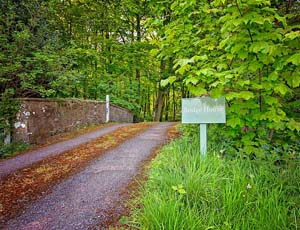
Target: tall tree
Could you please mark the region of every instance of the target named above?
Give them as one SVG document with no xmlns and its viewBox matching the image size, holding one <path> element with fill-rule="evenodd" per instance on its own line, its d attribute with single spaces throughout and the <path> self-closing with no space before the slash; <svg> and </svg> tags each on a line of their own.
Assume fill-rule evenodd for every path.
<svg viewBox="0 0 300 230">
<path fill-rule="evenodd" d="M 291 8 L 289 4 L 293 1 L 276 2 L 281 10 L 274 8 L 269 1 L 244 0 L 186 1 L 177 0 L 172 2 L 173 20 L 165 28 L 165 38 L 162 42 L 161 49 L 165 47 L 176 56 L 175 68 L 177 74 L 181 75 L 190 92 L 195 96 L 199 96 L 209 94 L 214 97 L 225 96 L 228 103 L 227 133 L 241 139 L 240 143 L 245 152 L 258 154 L 263 151 L 261 146 L 270 141 L 274 141 L 274 134 L 288 133 L 287 138 L 292 139 L 299 135 L 300 127 L 299 120 L 287 113 L 285 109 L 286 99 L 292 95 L 296 95 L 300 84 L 299 77 L 299 43 L 299 2 L 294 0 Z M 289 9 L 282 14 L 282 6 Z"/>
</svg>

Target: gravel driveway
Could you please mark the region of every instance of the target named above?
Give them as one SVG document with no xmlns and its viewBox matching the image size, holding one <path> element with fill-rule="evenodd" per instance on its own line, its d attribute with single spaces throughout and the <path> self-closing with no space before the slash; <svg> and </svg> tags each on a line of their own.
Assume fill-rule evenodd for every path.
<svg viewBox="0 0 300 230">
<path fill-rule="evenodd" d="M 0 179 L 11 173 L 23 168 L 28 167 L 28 166 L 45 158 L 63 153 L 63 152 L 76 147 L 82 144 L 90 141 L 104 135 L 130 124 L 116 124 L 104 128 L 81 135 L 75 138 L 45 147 L 23 154 L 16 156 L 12 158 L 0 161 Z"/>
<path fill-rule="evenodd" d="M 33 203 L 19 216 L 8 221 L 4 229 L 32 229 L 36 230 L 41 229 L 57 229 L 61 230 L 66 229 L 105 229 L 104 223 L 114 214 L 109 210 L 117 210 L 121 201 L 121 189 L 125 187 L 137 173 L 141 162 L 145 160 L 157 146 L 162 144 L 166 141 L 167 135 L 167 129 L 175 123 L 158 123 L 139 135 L 125 142 L 118 147 L 106 153 L 96 160 L 84 170 L 55 186 L 51 193 Z"/>
</svg>

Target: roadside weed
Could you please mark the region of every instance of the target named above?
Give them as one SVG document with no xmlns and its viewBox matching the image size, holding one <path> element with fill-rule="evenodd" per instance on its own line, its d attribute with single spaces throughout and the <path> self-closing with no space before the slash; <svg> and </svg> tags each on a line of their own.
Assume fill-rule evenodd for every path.
<svg viewBox="0 0 300 230">
<path fill-rule="evenodd" d="M 283 167 L 278 167 L 271 162 L 258 160 L 248 160 L 236 158 L 229 158 L 221 157 L 217 154 L 209 154 L 203 158 L 199 153 L 199 142 L 197 137 L 185 136 L 174 141 L 163 149 L 161 153 L 153 162 L 149 175 L 149 179 L 144 187 L 139 201 L 142 208 L 133 210 L 133 227 L 140 229 L 237 229 L 300 229 L 300 186 L 299 182 L 300 172 L 299 162 L 291 162 Z"/>
</svg>

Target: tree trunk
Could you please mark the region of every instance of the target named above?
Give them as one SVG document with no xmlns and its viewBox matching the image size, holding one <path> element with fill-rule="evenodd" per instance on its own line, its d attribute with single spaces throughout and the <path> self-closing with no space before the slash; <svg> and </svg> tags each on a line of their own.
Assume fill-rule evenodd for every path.
<svg viewBox="0 0 300 230">
<path fill-rule="evenodd" d="M 140 99 L 141 95 L 140 90 L 141 92 L 140 88 L 141 90 L 141 74 L 139 69 L 136 69 L 136 79 L 138 83 L 138 90 L 137 94 L 138 92 L 138 98 L 137 96 L 136 103 L 139 104 L 140 104 Z"/>
<path fill-rule="evenodd" d="M 165 61 L 163 60 L 161 60 L 160 67 L 160 72 L 161 76 L 158 85 L 158 93 L 155 105 L 154 120 L 155 121 L 160 121 L 161 117 L 162 117 L 164 102 L 165 93 L 165 89 L 160 86 L 160 80 L 163 79 L 162 76 L 164 74 L 165 70 Z"/>
<path fill-rule="evenodd" d="M 168 121 L 169 117 L 169 113 L 170 105 L 169 100 L 170 96 L 170 92 L 168 89 L 168 91 L 165 98 L 165 121 Z"/>
<path fill-rule="evenodd" d="M 173 93 L 172 91 L 173 95 L 172 94 L 173 98 L 173 121 L 177 120 L 176 119 L 176 107 L 175 92 L 175 87 L 173 83 L 172 89 Z"/>
<path fill-rule="evenodd" d="M 155 110 L 154 121 L 158 122 L 158 120 L 159 122 L 163 111 L 164 99 L 165 95 L 165 91 L 160 88 L 158 94 L 158 95 L 155 106 Z"/>
<path fill-rule="evenodd" d="M 73 28 L 73 24 L 71 11 L 72 7 L 72 1 L 70 0 L 68 1 L 69 5 L 69 11 L 70 9 L 69 18 L 69 36 L 71 40 L 72 38 Z"/>
<path fill-rule="evenodd" d="M 137 38 L 137 42 L 140 42 L 141 40 L 141 18 L 139 14 L 136 14 L 136 28 Z M 136 79 L 138 83 L 138 96 L 136 102 L 138 104 L 140 104 L 140 98 L 141 94 L 140 96 L 141 82 L 141 74 L 139 69 L 137 67 L 136 72 Z"/>
</svg>

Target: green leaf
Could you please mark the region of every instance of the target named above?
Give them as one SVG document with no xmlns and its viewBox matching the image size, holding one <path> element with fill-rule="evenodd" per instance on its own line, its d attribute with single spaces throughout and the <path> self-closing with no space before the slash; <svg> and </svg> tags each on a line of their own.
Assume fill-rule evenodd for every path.
<svg viewBox="0 0 300 230">
<path fill-rule="evenodd" d="M 223 87 L 219 87 L 221 88 L 215 88 L 211 90 L 210 89 L 210 93 L 211 97 L 215 98 L 219 98 L 219 97 L 223 96 Z"/>
<path fill-rule="evenodd" d="M 287 59 L 286 63 L 291 63 L 295 65 L 300 65 L 300 53 L 297 53 L 291 56 L 291 57 Z"/>
<path fill-rule="evenodd" d="M 176 186 L 171 186 L 172 189 L 182 195 L 185 194 L 186 194 L 186 192 L 184 188 L 183 189 L 183 185 L 180 184 Z"/>
<path fill-rule="evenodd" d="M 210 76 L 214 75 L 216 71 L 214 69 L 210 68 L 204 68 L 198 71 L 196 71 L 196 74 L 199 75 Z"/>
<path fill-rule="evenodd" d="M 188 88 L 193 95 L 197 96 L 201 96 L 207 93 L 207 90 L 206 89 L 199 86 L 188 86 Z"/>
<path fill-rule="evenodd" d="M 253 92 L 248 91 L 244 91 L 240 93 L 239 92 L 239 97 L 245 99 L 246 100 L 250 100 L 248 99 L 254 98 L 254 96 Z"/>
<path fill-rule="evenodd" d="M 248 56 L 248 52 L 244 50 L 239 50 L 237 54 L 238 54 L 238 57 L 242 59 L 246 59 Z"/>
<path fill-rule="evenodd" d="M 193 76 L 188 76 L 188 77 L 185 82 L 186 84 L 190 84 L 190 83 L 194 85 L 198 85 L 197 84 L 199 81 L 199 79 Z"/>
<path fill-rule="evenodd" d="M 175 72 L 181 74 L 182 75 L 186 72 L 190 70 L 191 66 L 187 64 L 186 64 L 182 66 Z"/>
<path fill-rule="evenodd" d="M 295 74 L 291 75 L 293 76 L 288 77 L 287 81 L 289 86 L 293 87 L 294 88 L 299 87 L 300 85 L 300 76 Z"/>
<path fill-rule="evenodd" d="M 160 81 L 160 85 L 163 87 L 165 87 L 169 84 L 169 80 L 168 79 L 164 79 Z"/>
<path fill-rule="evenodd" d="M 241 51 L 244 51 L 244 44 L 242 43 L 238 43 L 234 44 L 231 48 L 231 53 L 234 54 L 235 54 Z"/>
<path fill-rule="evenodd" d="M 227 67 L 228 67 L 226 63 L 220 63 L 220 65 L 219 63 L 217 67 L 218 71 L 222 71 L 227 69 Z"/>
<path fill-rule="evenodd" d="M 282 17 L 277 14 L 275 14 L 275 18 L 280 22 L 282 22 L 282 24 L 285 28 L 287 25 L 286 18 L 284 16 Z"/>
<path fill-rule="evenodd" d="M 273 72 L 269 75 L 269 79 L 273 81 L 276 81 L 278 78 L 278 73 L 279 72 L 275 71 Z"/>
<path fill-rule="evenodd" d="M 286 114 L 280 109 L 276 109 L 273 107 L 269 107 L 268 111 L 267 111 L 262 114 L 261 115 L 260 119 L 263 120 L 267 120 L 273 122 L 280 122 L 285 120 L 286 118 Z"/>
<path fill-rule="evenodd" d="M 242 80 L 238 80 L 237 83 L 238 85 L 242 86 L 242 87 L 246 85 L 250 85 L 250 80 L 246 80 L 240 79 Z"/>
<path fill-rule="evenodd" d="M 238 93 L 236 92 L 231 92 L 226 95 L 226 99 L 231 100 L 235 98 L 239 98 L 243 99 L 248 100 L 252 98 L 254 98 L 254 96 L 253 92 L 247 91 L 243 91 Z"/>
<path fill-rule="evenodd" d="M 234 128 L 237 126 L 240 127 L 242 126 L 242 122 L 240 118 L 238 117 L 232 117 L 228 119 L 227 120 L 226 125 L 231 127 Z"/>
<path fill-rule="evenodd" d="M 154 56 L 154 57 L 158 55 L 159 53 L 159 49 L 152 49 L 149 53 L 149 55 Z"/>
<path fill-rule="evenodd" d="M 209 86 L 214 88 L 218 86 L 219 85 L 223 85 L 222 81 L 218 80 L 219 81 L 216 81 L 210 84 L 211 85 Z"/>
<path fill-rule="evenodd" d="M 251 63 L 250 61 L 249 69 L 251 72 L 255 72 L 262 68 L 263 65 L 260 63 L 256 61 L 252 61 Z"/>
<path fill-rule="evenodd" d="M 163 87 L 165 87 L 169 84 L 173 84 L 176 80 L 176 76 L 172 76 L 166 79 L 161 80 L 160 85 Z"/>
<path fill-rule="evenodd" d="M 272 106 L 273 105 L 277 105 L 278 103 L 278 99 L 276 97 L 266 96 L 264 98 L 265 103 Z"/>
<path fill-rule="evenodd" d="M 250 50 L 255 53 L 257 53 L 264 50 L 268 47 L 268 43 L 266 42 L 255 42 L 250 46 Z"/>
<path fill-rule="evenodd" d="M 296 38 L 300 38 L 300 31 L 299 30 L 297 31 L 293 31 L 289 33 L 288 32 L 285 36 L 285 41 L 286 39 L 293 40 Z"/>
<path fill-rule="evenodd" d="M 271 129 L 274 128 L 276 130 L 285 130 L 286 128 L 286 126 L 285 122 L 280 122 L 282 121 L 274 123 L 273 122 L 269 122 L 267 125 L 267 127 Z"/>
<path fill-rule="evenodd" d="M 281 95 L 285 95 L 289 90 L 289 88 L 284 84 L 279 84 L 281 85 L 277 85 L 274 89 L 274 90 L 276 93 L 280 93 Z"/>
<path fill-rule="evenodd" d="M 275 60 L 271 55 L 263 53 L 259 53 L 258 56 L 259 60 L 265 65 L 267 65 L 271 64 L 275 62 Z"/>
<path fill-rule="evenodd" d="M 300 76 L 298 75 L 294 75 L 291 77 L 292 81 L 292 87 L 294 87 L 295 88 L 300 86 Z"/>
<path fill-rule="evenodd" d="M 131 221 L 131 219 L 130 218 L 126 216 L 122 216 L 120 220 L 119 221 L 120 224 L 124 225 L 128 225 Z"/>
<path fill-rule="evenodd" d="M 274 64 L 274 66 L 275 70 L 279 71 L 283 69 L 285 65 L 284 62 L 284 60 L 282 59 L 277 59 Z"/>
<path fill-rule="evenodd" d="M 177 77 L 175 76 L 170 76 L 168 79 L 170 84 L 172 84 L 176 81 Z"/>
<path fill-rule="evenodd" d="M 200 61 L 204 61 L 208 60 L 208 56 L 207 55 L 197 56 L 197 55 L 192 58 L 195 62 L 196 62 L 200 60 Z"/>
<path fill-rule="evenodd" d="M 180 188 L 178 189 L 178 193 L 182 194 L 186 194 L 187 192 L 184 190 L 186 189 Z"/>
<path fill-rule="evenodd" d="M 226 94 L 226 99 L 230 101 L 231 100 L 238 97 L 238 93 L 234 92 L 230 92 Z"/>
<path fill-rule="evenodd" d="M 175 191 L 177 191 L 178 187 L 176 186 L 171 186 L 171 188 Z"/>
<path fill-rule="evenodd" d="M 194 58 L 189 58 L 191 59 L 180 59 L 176 60 L 176 63 L 174 67 L 175 68 L 179 66 L 183 67 L 190 63 L 194 63 Z"/>
<path fill-rule="evenodd" d="M 288 128 L 291 130 L 297 130 L 299 133 L 300 129 L 300 122 L 298 122 L 293 119 L 291 119 L 288 124 Z"/>
</svg>

